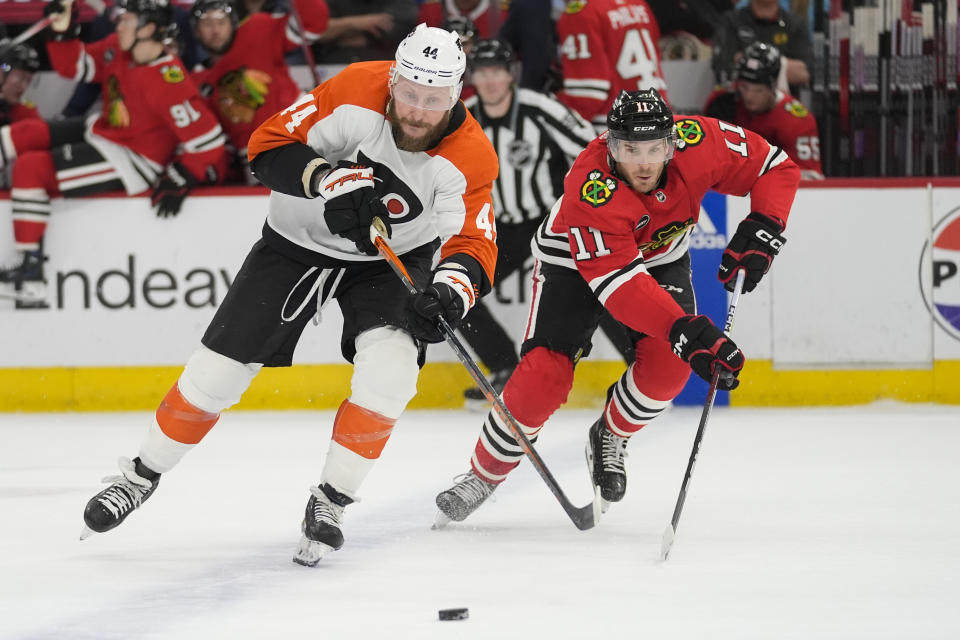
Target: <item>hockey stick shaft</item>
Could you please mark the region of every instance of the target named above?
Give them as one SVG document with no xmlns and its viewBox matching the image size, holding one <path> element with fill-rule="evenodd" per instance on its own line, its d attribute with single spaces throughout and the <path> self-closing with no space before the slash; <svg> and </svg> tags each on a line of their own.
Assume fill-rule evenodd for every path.
<svg viewBox="0 0 960 640">
<path fill-rule="evenodd" d="M 565 494 L 543 460 L 495 390 L 466 350 L 447 321 L 442 316 L 437 319 L 441 330 L 447 343 L 467 369 L 474 381 L 480 388 L 500 418 L 507 426 L 523 451 L 576 527 L 581 530 L 591 529 L 599 519 L 600 506 L 596 495 L 593 502 L 582 507 L 576 507 Z M 420 292 L 399 258 L 386 241 L 386 229 L 380 218 L 374 218 L 370 232 L 372 242 L 412 295 Z"/>
<path fill-rule="evenodd" d="M 9 42 L 0 51 L 1 56 L 14 47 L 24 42 L 41 31 L 53 22 L 55 16 L 51 15 L 39 20 Z"/>
<path fill-rule="evenodd" d="M 661 547 L 661 559 L 666 560 L 670 552 L 684 504 L 706 426 L 714 404 L 719 381 L 720 371 L 718 367 L 713 374 L 690 455 L 675 506 L 671 522 L 664 531 Z M 724 332 L 729 335 L 733 325 L 734 316 L 741 292 L 746 272 L 742 269 L 738 271 L 735 287 L 725 321 Z"/>
<path fill-rule="evenodd" d="M 296 0 L 290 3 L 291 16 L 297 21 L 297 25 L 300 31 L 301 42 L 300 46 L 311 75 L 315 87 L 321 85 L 321 80 L 316 65 L 310 43 L 306 41 L 304 24 L 296 5 Z"/>
</svg>

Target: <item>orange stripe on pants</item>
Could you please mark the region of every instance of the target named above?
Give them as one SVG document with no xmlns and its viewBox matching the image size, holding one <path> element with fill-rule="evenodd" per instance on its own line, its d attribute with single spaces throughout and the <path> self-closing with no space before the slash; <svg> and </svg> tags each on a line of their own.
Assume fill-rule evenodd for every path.
<svg viewBox="0 0 960 640">
<path fill-rule="evenodd" d="M 347 400 L 343 401 L 335 418 L 333 433 L 333 440 L 350 450 L 368 459 L 375 459 L 379 457 L 391 433 L 396 420 L 354 404 Z"/>
<path fill-rule="evenodd" d="M 180 393 L 177 384 L 174 384 L 159 406 L 156 413 L 156 420 L 163 433 L 175 441 L 185 444 L 198 444 L 219 419 L 220 414 L 207 412 L 190 404 Z"/>
</svg>

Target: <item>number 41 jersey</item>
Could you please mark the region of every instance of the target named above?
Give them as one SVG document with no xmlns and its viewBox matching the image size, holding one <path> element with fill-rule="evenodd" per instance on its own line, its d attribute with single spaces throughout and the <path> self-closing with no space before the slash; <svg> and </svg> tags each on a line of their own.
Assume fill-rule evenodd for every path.
<svg viewBox="0 0 960 640">
<path fill-rule="evenodd" d="M 684 312 L 649 274 L 646 268 L 679 260 L 687 253 L 690 235 L 699 218 L 702 199 L 708 190 L 738 196 L 751 195 L 751 209 L 785 225 L 799 183 L 800 171 L 783 150 L 754 133 L 713 118 L 676 115 L 674 119 L 678 138 L 677 150 L 656 187 L 648 193 L 636 193 L 610 164 L 606 133 L 595 139 L 578 157 L 564 181 L 564 193 L 535 235 L 532 245 L 535 256 L 541 261 L 578 270 L 600 302 L 623 324 L 646 334 L 667 340 L 670 327 Z"/>
<path fill-rule="evenodd" d="M 659 42 L 660 30 L 653 12 L 644 0 L 570 0 L 557 23 L 564 83 L 558 99 L 595 125 L 599 132 L 605 128 L 605 117 L 613 100 L 622 91 L 655 88 L 666 98 L 666 87 L 660 65 Z"/>
</svg>

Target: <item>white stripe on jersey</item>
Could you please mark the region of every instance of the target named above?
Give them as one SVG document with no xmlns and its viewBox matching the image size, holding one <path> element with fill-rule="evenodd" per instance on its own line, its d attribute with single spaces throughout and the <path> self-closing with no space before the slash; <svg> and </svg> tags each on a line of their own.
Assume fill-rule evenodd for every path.
<svg viewBox="0 0 960 640">
<path fill-rule="evenodd" d="M 220 125 L 216 124 L 212 129 L 182 144 L 186 153 L 197 153 L 210 150 L 224 145 L 226 139 L 224 134 Z"/>
<path fill-rule="evenodd" d="M 762 176 L 770 170 L 783 162 L 787 159 L 787 154 L 779 147 L 770 145 L 770 149 L 762 166 L 759 176 Z"/>
<path fill-rule="evenodd" d="M 607 300 L 618 288 L 638 274 L 643 274 L 647 273 L 644 262 L 642 252 L 638 252 L 637 256 L 628 264 L 618 269 L 593 279 L 589 282 L 589 286 L 593 291 L 600 303 L 605 305 Z"/>
</svg>

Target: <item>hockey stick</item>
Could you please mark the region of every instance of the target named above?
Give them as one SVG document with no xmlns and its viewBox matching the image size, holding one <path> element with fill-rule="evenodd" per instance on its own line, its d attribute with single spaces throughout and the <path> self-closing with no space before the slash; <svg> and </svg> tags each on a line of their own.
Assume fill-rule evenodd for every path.
<svg viewBox="0 0 960 640">
<path fill-rule="evenodd" d="M 550 471 L 502 400 L 467 352 L 446 320 L 441 315 L 437 320 L 446 341 L 467 369 L 475 382 L 493 405 L 494 409 L 513 434 L 521 448 L 530 460 L 536 470 L 577 528 L 583 531 L 592 528 L 599 521 L 600 505 L 597 491 L 592 503 L 581 507 L 574 506 L 564 493 Z M 417 294 L 419 291 L 397 255 L 393 252 L 385 238 L 386 228 L 381 220 L 375 216 L 370 228 L 370 237 L 377 249 L 411 294 Z"/>
<path fill-rule="evenodd" d="M 27 40 L 44 29 L 53 22 L 55 16 L 51 15 L 44 18 L 38 21 L 7 43 L 0 51 L 0 56 L 4 55 L 11 49 Z"/>
<path fill-rule="evenodd" d="M 718 367 L 713 375 L 693 445 L 670 524 L 666 528 L 663 534 L 661 546 L 661 560 L 665 561 L 671 549 L 689 485 L 691 480 L 694 466 L 697 458 L 707 422 L 713 406 L 719 381 L 720 371 Z M 745 271 L 741 269 L 738 273 L 732 298 L 729 307 L 724 328 L 724 333 L 729 334 L 732 328 L 735 310 L 738 303 L 745 276 Z"/>
<path fill-rule="evenodd" d="M 311 47 L 311 43 L 307 42 L 305 34 L 305 28 L 299 12 L 296 6 L 296 0 L 290 3 L 291 15 L 296 21 L 300 32 L 301 44 L 301 50 L 304 56 L 306 64 L 308 65 L 314 84 L 314 88 L 322 83 L 318 72 L 316 68 L 316 64 Z"/>
</svg>

